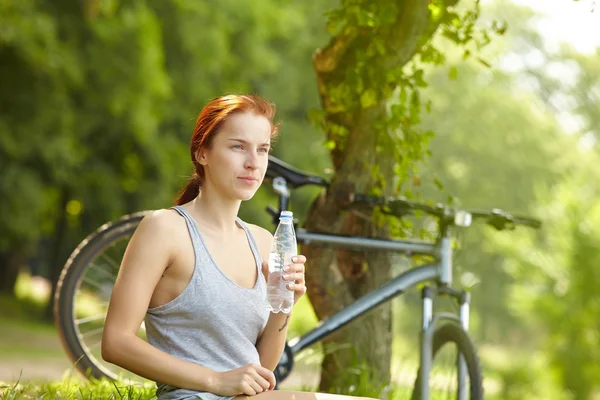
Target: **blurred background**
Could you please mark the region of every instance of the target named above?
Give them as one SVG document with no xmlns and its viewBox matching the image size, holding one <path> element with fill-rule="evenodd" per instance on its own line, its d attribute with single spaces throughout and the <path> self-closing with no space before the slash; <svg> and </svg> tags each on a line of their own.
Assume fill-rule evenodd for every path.
<svg viewBox="0 0 600 400">
<path fill-rule="evenodd" d="M 312 59 L 314 51 L 328 42 L 325 12 L 338 4 L 332 0 L 308 1 L 255 0 L 240 7 L 239 1 L 66 1 L 0 0 L 0 381 L 61 378 L 71 365 L 57 337 L 50 299 L 63 266 L 77 244 L 104 223 L 136 211 L 169 207 L 191 172 L 189 145 L 197 114 L 208 100 L 226 93 L 256 93 L 276 103 L 282 130 L 272 154 L 297 168 L 328 178 L 332 172 L 324 135 L 307 117 L 320 106 Z M 457 281 L 473 291 L 472 334 L 480 349 L 489 393 L 505 399 L 600 399 L 600 297 L 595 293 L 600 285 L 600 148 L 600 11 L 595 1 L 543 0 L 483 0 L 481 19 L 506 21 L 507 30 L 476 56 L 465 60 L 461 51 L 440 42 L 447 58 L 446 65 L 428 68 L 423 96 L 431 103 L 421 125 L 436 133 L 430 144 L 431 155 L 419 169 L 422 198 L 481 208 L 498 207 L 544 220 L 542 231 L 494 232 L 490 227 L 474 226 L 460 233 Z M 416 334 L 420 321 L 417 292 L 394 301 L 394 373 L 399 380 L 414 363 Z M 241 219 L 272 229 L 265 206 L 276 202 L 272 190 L 267 184 L 241 209 Z M 319 352 L 316 348 L 300 360 L 306 366 L 293 376 L 293 385 L 316 385 Z M 303 188 L 294 193 L 291 206 L 301 223 L 319 189 Z M 294 336 L 317 324 L 306 298 L 289 333 Z"/>
</svg>

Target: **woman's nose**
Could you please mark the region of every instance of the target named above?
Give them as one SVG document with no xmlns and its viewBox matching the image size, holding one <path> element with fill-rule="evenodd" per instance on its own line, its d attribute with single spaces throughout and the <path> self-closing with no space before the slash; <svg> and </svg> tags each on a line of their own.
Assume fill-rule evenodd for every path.
<svg viewBox="0 0 600 400">
<path fill-rule="evenodd" d="M 248 157 L 246 159 L 246 168 L 250 169 L 254 169 L 258 168 L 258 157 L 255 153 L 251 152 L 253 153 L 249 153 Z"/>
</svg>

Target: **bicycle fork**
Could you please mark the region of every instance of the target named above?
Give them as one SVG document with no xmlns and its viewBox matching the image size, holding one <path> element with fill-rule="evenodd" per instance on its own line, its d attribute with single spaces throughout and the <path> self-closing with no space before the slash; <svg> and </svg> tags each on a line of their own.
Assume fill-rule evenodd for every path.
<svg viewBox="0 0 600 400">
<path fill-rule="evenodd" d="M 446 286 L 442 286 L 435 288 L 424 286 L 422 290 L 422 326 L 420 350 L 420 364 L 421 368 L 419 369 L 421 388 L 421 400 L 429 400 L 429 374 L 433 360 L 433 335 L 437 328 L 443 320 L 450 320 L 454 323 L 459 323 L 464 330 L 468 332 L 470 307 L 470 294 L 465 291 L 458 291 Z M 439 313 L 433 316 L 433 299 L 436 294 L 446 294 L 451 296 L 456 299 L 460 307 L 458 316 L 448 313 Z M 467 400 L 468 389 L 467 382 L 467 370 L 466 363 L 462 354 L 457 350 L 458 357 L 457 364 L 457 400 Z"/>
</svg>

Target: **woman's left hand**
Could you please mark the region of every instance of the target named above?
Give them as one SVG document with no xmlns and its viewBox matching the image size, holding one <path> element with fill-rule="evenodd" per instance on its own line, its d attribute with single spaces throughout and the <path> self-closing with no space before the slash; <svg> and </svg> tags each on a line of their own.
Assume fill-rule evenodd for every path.
<svg viewBox="0 0 600 400">
<path fill-rule="evenodd" d="M 305 267 L 306 257 L 302 255 L 298 255 L 291 258 L 292 264 L 286 267 L 283 278 L 291 282 L 287 285 L 289 289 L 294 291 L 294 304 L 306 293 L 305 278 Z"/>
<path fill-rule="evenodd" d="M 292 264 L 284 268 L 284 274 L 282 278 L 290 282 L 287 286 L 290 290 L 294 291 L 294 304 L 306 293 L 305 278 L 305 268 L 304 264 L 306 261 L 306 257 L 302 255 L 299 255 L 292 257 Z M 262 266 L 265 278 L 268 282 L 267 278 L 269 273 L 268 262 L 264 261 Z"/>
</svg>

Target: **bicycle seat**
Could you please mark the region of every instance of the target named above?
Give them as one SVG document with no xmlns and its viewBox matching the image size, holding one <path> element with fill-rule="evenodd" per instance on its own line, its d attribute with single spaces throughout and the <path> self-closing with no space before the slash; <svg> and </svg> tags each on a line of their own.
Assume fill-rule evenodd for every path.
<svg viewBox="0 0 600 400">
<path fill-rule="evenodd" d="M 269 155 L 269 162 L 266 176 L 272 179 L 278 177 L 283 177 L 291 188 L 297 188 L 308 184 L 326 187 L 328 186 L 328 182 L 321 177 L 307 174 L 297 169 L 273 156 Z"/>
</svg>

